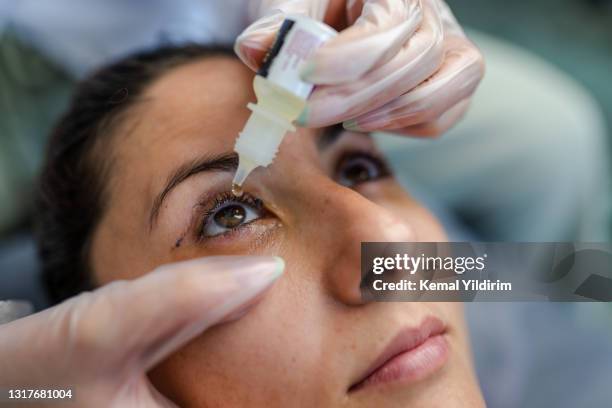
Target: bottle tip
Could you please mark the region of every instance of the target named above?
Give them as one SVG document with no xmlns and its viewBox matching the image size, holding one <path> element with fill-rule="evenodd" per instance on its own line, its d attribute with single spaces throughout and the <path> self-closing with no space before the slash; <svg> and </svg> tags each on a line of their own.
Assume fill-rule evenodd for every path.
<svg viewBox="0 0 612 408">
<path fill-rule="evenodd" d="M 233 179 L 232 186 L 232 193 L 237 196 L 242 195 L 243 191 L 242 186 L 248 176 L 257 165 L 253 162 L 245 157 L 240 157 L 239 164 Z"/>
</svg>

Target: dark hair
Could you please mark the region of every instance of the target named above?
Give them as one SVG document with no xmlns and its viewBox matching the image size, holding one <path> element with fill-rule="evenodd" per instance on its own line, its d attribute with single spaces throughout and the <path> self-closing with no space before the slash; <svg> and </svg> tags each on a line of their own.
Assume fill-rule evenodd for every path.
<svg viewBox="0 0 612 408">
<path fill-rule="evenodd" d="M 36 222 L 43 281 L 52 302 L 57 303 L 80 292 L 92 289 L 94 285 L 89 262 L 90 242 L 94 231 L 105 210 L 105 180 L 108 176 L 112 160 L 102 153 L 110 152 L 112 134 L 122 121 L 122 117 L 135 103 L 151 83 L 171 69 L 204 57 L 220 55 L 233 55 L 231 48 L 220 46 L 190 45 L 170 46 L 132 55 L 102 69 L 78 84 L 67 112 L 61 118 L 51 134 L 40 179 L 37 200 Z"/>
</svg>

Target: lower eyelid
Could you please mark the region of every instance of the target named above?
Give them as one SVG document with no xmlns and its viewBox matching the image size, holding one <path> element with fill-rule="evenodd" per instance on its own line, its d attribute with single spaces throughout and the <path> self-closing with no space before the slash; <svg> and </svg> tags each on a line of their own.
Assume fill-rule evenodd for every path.
<svg viewBox="0 0 612 408">
<path fill-rule="evenodd" d="M 236 227 L 215 235 L 209 236 L 204 235 L 203 230 L 205 226 L 197 228 L 195 232 L 196 242 L 201 243 L 205 243 L 208 241 L 219 239 L 233 239 L 235 235 L 241 234 L 243 229 L 251 227 L 257 223 L 262 222 L 271 217 L 271 213 L 262 207 L 262 208 L 257 210 L 261 212 L 261 215 L 257 218 L 247 222 L 239 225 Z"/>
<path fill-rule="evenodd" d="M 222 247 L 234 250 L 245 245 L 249 247 L 259 246 L 262 241 L 267 236 L 274 230 L 282 224 L 277 218 L 263 217 L 240 226 L 215 236 L 200 239 L 197 243 L 213 249 L 216 247 Z"/>
<path fill-rule="evenodd" d="M 233 228 L 230 228 L 223 232 L 215 235 L 210 236 L 206 236 L 205 239 L 214 239 L 214 238 L 233 234 L 244 228 L 248 227 L 253 223 L 257 222 L 260 218 L 258 218 L 241 224 Z"/>
</svg>

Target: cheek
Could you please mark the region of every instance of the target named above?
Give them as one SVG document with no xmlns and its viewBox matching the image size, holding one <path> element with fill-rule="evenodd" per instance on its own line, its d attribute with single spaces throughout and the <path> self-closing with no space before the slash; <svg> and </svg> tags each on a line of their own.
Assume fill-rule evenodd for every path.
<svg viewBox="0 0 612 408">
<path fill-rule="evenodd" d="M 427 209 L 421 204 L 415 200 L 394 180 L 383 181 L 380 185 L 374 183 L 371 187 L 367 187 L 361 192 L 367 197 L 388 210 L 400 219 L 404 220 L 416 234 L 415 240 L 421 242 L 444 242 L 448 239 L 442 226 L 436 217 Z"/>
<path fill-rule="evenodd" d="M 138 278 L 153 269 L 157 264 L 150 259 L 151 250 L 139 234 L 139 230 L 132 224 L 111 219 L 105 219 L 98 227 L 92 239 L 90 258 L 94 279 L 97 285 L 103 285 L 115 280 L 130 279 Z"/>
<path fill-rule="evenodd" d="M 173 355 L 150 372 L 150 378 L 158 389 L 181 406 L 291 406 L 291 402 L 296 400 L 307 401 L 325 388 L 322 374 L 331 370 L 321 370 L 320 362 L 327 360 L 319 354 L 326 352 L 327 348 L 321 347 L 322 329 L 321 319 L 317 318 L 316 307 L 316 284 L 305 280 L 303 274 L 292 270 L 287 272 L 283 278 L 270 290 L 259 304 L 240 320 L 212 328 Z"/>
</svg>

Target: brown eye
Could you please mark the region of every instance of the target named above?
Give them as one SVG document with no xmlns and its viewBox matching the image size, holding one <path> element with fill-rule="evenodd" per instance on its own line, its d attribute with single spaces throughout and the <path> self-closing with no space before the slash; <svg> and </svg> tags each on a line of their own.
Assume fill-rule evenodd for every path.
<svg viewBox="0 0 612 408">
<path fill-rule="evenodd" d="M 258 206 L 238 201 L 239 200 L 231 199 L 221 204 L 220 203 L 219 207 L 211 211 L 207 218 L 201 231 L 202 235 L 208 237 L 216 236 L 237 228 L 243 225 L 261 218 L 263 210 Z"/>
<path fill-rule="evenodd" d="M 246 213 L 245 209 L 241 206 L 236 204 L 232 204 L 225 207 L 218 211 L 214 216 L 214 221 L 219 227 L 224 228 L 235 228 L 243 222 L 246 217 Z"/>
<path fill-rule="evenodd" d="M 337 180 L 339 184 L 352 188 L 362 183 L 376 180 L 382 178 L 387 177 L 390 173 L 385 163 L 380 159 L 364 153 L 348 154 L 341 160 L 337 170 Z"/>
</svg>

